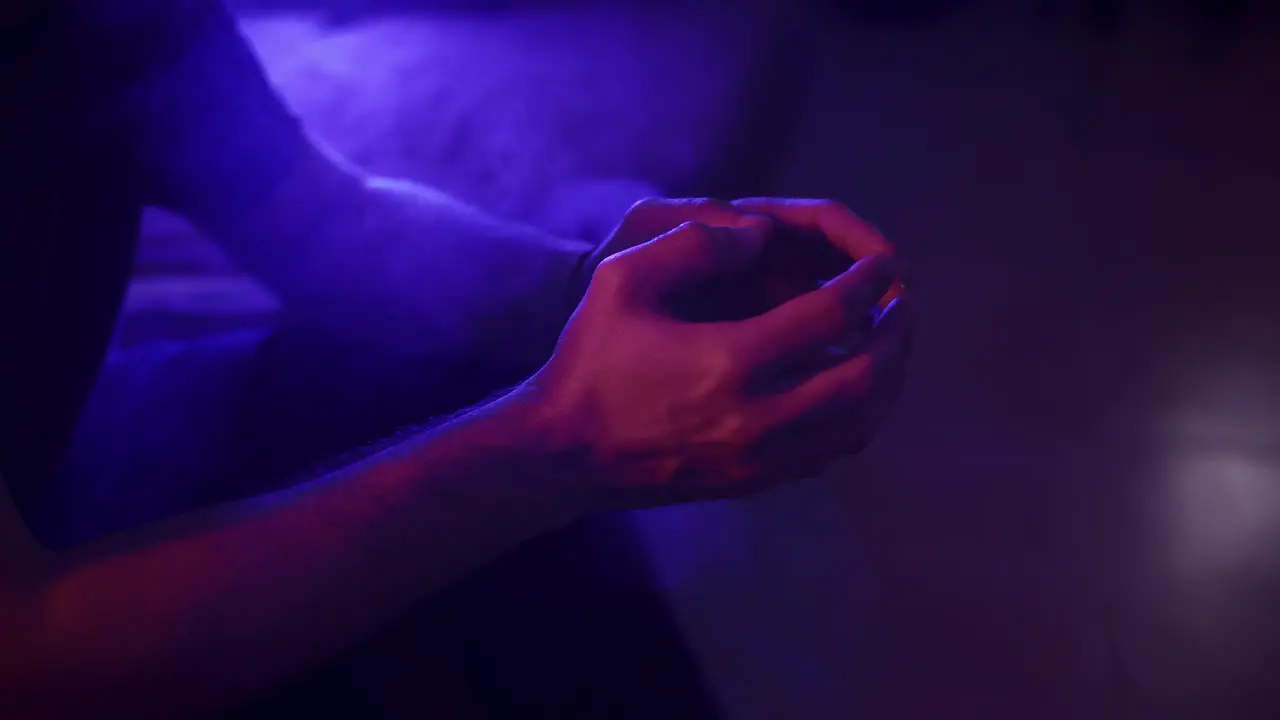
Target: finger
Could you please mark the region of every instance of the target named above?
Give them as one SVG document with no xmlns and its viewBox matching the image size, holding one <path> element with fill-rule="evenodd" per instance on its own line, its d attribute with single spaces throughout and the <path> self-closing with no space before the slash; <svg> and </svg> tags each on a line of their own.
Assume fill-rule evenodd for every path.
<svg viewBox="0 0 1280 720">
<path fill-rule="evenodd" d="M 876 374 L 871 380 L 871 388 L 860 401 L 843 405 L 835 402 L 791 408 L 792 417 L 782 419 L 784 431 L 789 439 L 785 456 L 787 462 L 798 470 L 802 469 L 811 476 L 817 476 L 840 458 L 858 454 L 870 444 L 895 405 L 904 385 L 906 365 L 905 358 L 909 353 L 912 331 L 910 327 L 884 325 L 879 328 L 883 334 L 877 337 L 876 343 L 896 344 L 897 350 L 889 349 L 887 360 L 874 365 Z M 904 304 L 895 306 L 893 313 L 885 316 L 884 323 L 906 324 L 908 307 Z M 897 341 L 905 332 L 906 342 Z"/>
<path fill-rule="evenodd" d="M 774 225 L 765 254 L 766 262 L 772 273 L 806 281 L 809 289 L 833 278 L 850 267 L 855 260 L 844 251 L 836 247 L 819 231 L 778 222 Z"/>
<path fill-rule="evenodd" d="M 919 311 L 914 298 L 904 295 L 889 305 L 877 320 L 864 351 L 874 357 L 878 366 L 888 369 L 900 369 L 910 353 L 914 340 Z"/>
<path fill-rule="evenodd" d="M 671 231 L 686 222 L 696 222 L 713 227 L 754 227 L 766 232 L 772 231 L 773 222 L 770 218 L 746 213 L 727 202 L 709 198 L 649 198 L 637 202 L 628 210 L 620 224 L 605 242 L 596 247 L 584 261 L 585 274 L 589 277 L 600 264 L 609 257 L 642 244 Z"/>
<path fill-rule="evenodd" d="M 825 199 L 764 198 L 745 198 L 732 202 L 733 206 L 744 211 L 770 217 L 802 231 L 817 232 L 840 252 L 855 260 L 878 254 L 897 255 L 896 248 L 874 227 L 860 218 L 842 203 Z M 905 284 L 900 280 L 888 289 L 878 304 L 882 309 L 902 294 Z"/>
<path fill-rule="evenodd" d="M 862 220 L 844 205 L 831 200 L 780 198 L 745 198 L 732 202 L 734 207 L 744 212 L 768 216 L 790 225 L 803 229 L 820 231 L 834 245 L 856 260 L 877 254 L 895 254 L 895 249 L 874 227 Z"/>
<path fill-rule="evenodd" d="M 655 300 L 722 275 L 742 269 L 759 258 L 764 242 L 764 233 L 755 227 L 721 228 L 687 221 L 670 232 L 612 258 L 606 265 L 616 265 L 617 271 L 625 275 L 629 292 L 638 300 Z"/>
<path fill-rule="evenodd" d="M 875 406 L 891 401 L 894 396 L 892 386 L 900 382 L 913 337 L 916 318 L 916 311 L 911 299 L 904 297 L 893 302 L 878 323 L 865 349 L 844 362 L 824 370 L 776 397 L 774 410 L 780 423 L 801 423 L 813 418 L 850 417 L 848 413 L 855 413 L 861 421 L 872 420 L 878 422 L 888 408 Z"/>
<path fill-rule="evenodd" d="M 628 235 L 650 239 L 666 233 L 686 222 L 698 222 L 709 226 L 730 227 L 745 225 L 759 225 L 767 220 L 740 209 L 727 202 L 709 198 L 649 198 L 636 203 L 627 213 L 620 227 L 626 231 Z"/>
<path fill-rule="evenodd" d="M 803 360 L 841 341 L 860 330 L 865 316 L 896 278 L 896 264 L 890 256 L 874 255 L 856 263 L 853 267 L 820 288 L 792 299 L 759 316 L 740 323 L 745 350 L 752 365 L 764 369 Z"/>
<path fill-rule="evenodd" d="M 857 454 L 865 449 L 873 439 L 895 405 L 904 385 L 906 362 L 901 362 L 894 366 L 888 366 L 876 380 L 863 402 L 857 405 L 816 411 L 795 425 L 796 433 L 808 439 L 799 445 L 810 454 L 824 454 L 842 456 Z"/>
</svg>

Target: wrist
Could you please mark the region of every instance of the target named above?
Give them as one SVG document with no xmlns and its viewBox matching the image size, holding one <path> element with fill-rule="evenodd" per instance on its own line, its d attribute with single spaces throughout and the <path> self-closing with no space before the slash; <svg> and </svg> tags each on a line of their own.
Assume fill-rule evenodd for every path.
<svg viewBox="0 0 1280 720">
<path fill-rule="evenodd" d="M 511 439 L 517 457 L 523 458 L 521 470 L 531 470 L 530 474 L 556 510 L 572 519 L 599 509 L 594 490 L 599 484 L 596 480 L 591 446 L 579 423 L 540 386 L 537 375 L 487 408 L 490 419 L 506 428 L 501 434 Z"/>
</svg>

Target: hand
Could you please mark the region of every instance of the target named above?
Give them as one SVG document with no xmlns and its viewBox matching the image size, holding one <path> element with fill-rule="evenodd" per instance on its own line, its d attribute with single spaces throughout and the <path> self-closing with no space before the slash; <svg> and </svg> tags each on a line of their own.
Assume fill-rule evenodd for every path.
<svg viewBox="0 0 1280 720">
<path fill-rule="evenodd" d="M 896 256 L 898 252 L 876 229 L 862 220 L 843 204 L 827 199 L 765 198 L 747 198 L 734 201 L 731 205 L 739 211 L 772 219 L 784 233 L 792 235 L 793 242 L 778 245 L 779 251 L 772 256 L 773 275 L 786 280 L 777 280 L 775 286 L 785 294 L 797 289 L 816 273 L 826 280 L 846 268 L 849 261 L 880 254 Z M 900 280 L 893 284 L 878 304 L 881 310 L 905 291 L 904 283 Z"/>
<path fill-rule="evenodd" d="M 753 315 L 805 292 L 847 270 L 852 261 L 875 254 L 895 254 L 895 249 L 873 228 L 840 203 L 830 200 L 767 198 L 746 198 L 730 203 L 712 199 L 669 199 L 649 198 L 633 205 L 605 242 L 583 259 L 572 295 L 573 307 L 580 301 L 597 266 L 609 256 L 648 241 L 686 222 L 697 222 L 716 227 L 767 227 L 770 231 L 760 263 L 743 269 L 739 275 L 726 274 L 710 281 L 715 287 L 702 287 L 693 299 L 698 307 L 686 307 L 692 316 Z M 881 309 L 898 296 L 902 287 L 897 283 L 880 302 Z"/>
<path fill-rule="evenodd" d="M 757 316 L 730 322 L 688 322 L 669 313 L 669 298 L 709 281 L 761 264 L 768 232 L 753 220 L 737 219 L 737 227 L 716 227 L 697 222 L 684 223 L 657 238 L 617 254 L 601 264 L 549 363 L 526 386 L 539 400 L 557 433 L 589 456 L 590 500 L 592 507 L 639 507 L 743 495 L 821 472 L 835 460 L 863 448 L 896 396 L 912 334 L 914 312 L 908 297 L 899 298 L 882 314 L 866 344 L 856 353 L 833 360 L 826 349 L 844 337 L 890 288 L 896 278 L 895 261 L 886 253 L 868 256 L 821 287 L 792 298 Z"/>
<path fill-rule="evenodd" d="M 736 227 L 741 226 L 766 227 L 771 224 L 767 218 L 754 216 L 723 201 L 702 198 L 683 199 L 648 198 L 635 203 L 625 213 L 621 222 L 609 235 L 607 239 L 584 258 L 577 274 L 572 292 L 572 306 L 576 307 L 581 300 L 598 266 L 608 257 L 651 240 L 687 222 L 696 222 L 715 227 Z"/>
</svg>

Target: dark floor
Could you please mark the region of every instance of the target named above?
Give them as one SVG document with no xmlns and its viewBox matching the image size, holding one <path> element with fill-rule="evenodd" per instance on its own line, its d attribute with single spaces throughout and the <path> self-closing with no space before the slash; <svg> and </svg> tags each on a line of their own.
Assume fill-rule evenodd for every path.
<svg viewBox="0 0 1280 720">
<path fill-rule="evenodd" d="M 1280 718 L 1280 614 L 1280 279 L 1275 204 L 1280 192 L 1280 48 L 1274 18 L 1253 23 L 1225 55 L 1199 44 L 1190 28 L 1151 16 L 1104 45 L 1003 10 L 969 13 L 944 27 L 850 31 L 833 38 L 826 81 L 783 187 L 788 193 L 840 197 L 878 223 L 908 253 L 928 315 L 909 390 L 895 419 L 872 450 L 825 480 L 734 506 L 674 513 L 650 529 L 658 556 L 679 557 L 703 512 L 706 556 L 674 586 L 684 622 L 737 718 Z"/>
</svg>

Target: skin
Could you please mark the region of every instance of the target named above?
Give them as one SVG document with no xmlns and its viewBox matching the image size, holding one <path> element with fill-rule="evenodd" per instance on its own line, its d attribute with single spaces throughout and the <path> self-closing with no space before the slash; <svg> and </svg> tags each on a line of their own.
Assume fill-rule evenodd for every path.
<svg viewBox="0 0 1280 720">
<path fill-rule="evenodd" d="M 55 554 L 32 538 L 1 481 L 0 485 L 0 717 L 170 717 L 219 712 L 253 699 L 327 663 L 433 594 L 526 540 L 602 508 L 633 508 L 748 494 L 818 472 L 839 457 L 860 450 L 890 406 L 901 378 L 915 312 L 908 297 L 891 304 L 869 339 L 855 351 L 832 357 L 828 349 L 860 325 L 867 309 L 890 296 L 896 267 L 890 245 L 836 202 L 764 199 L 739 202 L 652 200 L 636 205 L 601 249 L 496 220 L 428 188 L 365 175 L 300 133 L 271 139 L 296 148 L 297 162 L 269 195 L 234 209 L 177 196 L 170 207 L 204 228 L 247 270 L 272 288 L 294 313 L 335 333 L 435 363 L 458 363 L 517 351 L 533 376 L 512 394 L 329 475 L 265 496 L 195 512 Z M 257 157 L 233 157 L 217 179 L 153 178 L 163 187 L 250 185 Z M 790 240 L 798 232 L 820 237 L 843 256 L 837 263 L 813 261 Z M 728 310 L 733 319 L 694 322 L 675 311 L 674 296 Z M 157 127 L 176 147 L 208 142 L 208 135 Z M 6 2 L 9 23 L 20 6 Z"/>
<path fill-rule="evenodd" d="M 442 193 L 414 183 L 367 175 L 301 133 L 286 140 L 301 146 L 297 165 L 275 191 L 252 207 L 213 216 L 179 202 L 173 209 L 194 221 L 235 259 L 238 265 L 270 287 L 292 313 L 308 325 L 391 354 L 405 356 L 440 367 L 476 358 L 497 355 L 532 372 L 547 358 L 570 312 L 581 297 L 570 290 L 584 285 L 594 267 L 583 260 L 594 248 L 590 243 L 554 237 L 531 227 L 495 219 Z"/>
<path fill-rule="evenodd" d="M 809 375 L 789 390 L 765 394 L 749 391 L 749 380 L 819 356 L 891 288 L 896 267 L 889 256 L 870 255 L 822 287 L 748 320 L 722 323 L 686 323 L 664 311 L 663 298 L 757 262 L 774 232 L 760 214 L 728 214 L 722 203 L 650 203 L 633 209 L 610 242 L 626 249 L 601 263 L 549 362 L 513 394 L 329 476 L 275 494 L 183 516 L 62 554 L 46 552 L 28 535 L 6 492 L 0 494 L 0 688 L 0 710 L 7 716 L 171 716 L 225 710 L 315 668 L 404 613 L 421 600 L 521 542 L 599 509 L 656 505 L 745 495 L 808 475 L 861 447 L 892 401 L 910 340 L 915 310 L 905 296 L 890 306 L 864 349 Z M 883 248 L 863 229 L 835 242 L 858 253 Z M 670 224 L 684 217 L 691 219 L 645 243 L 630 232 Z"/>
</svg>

